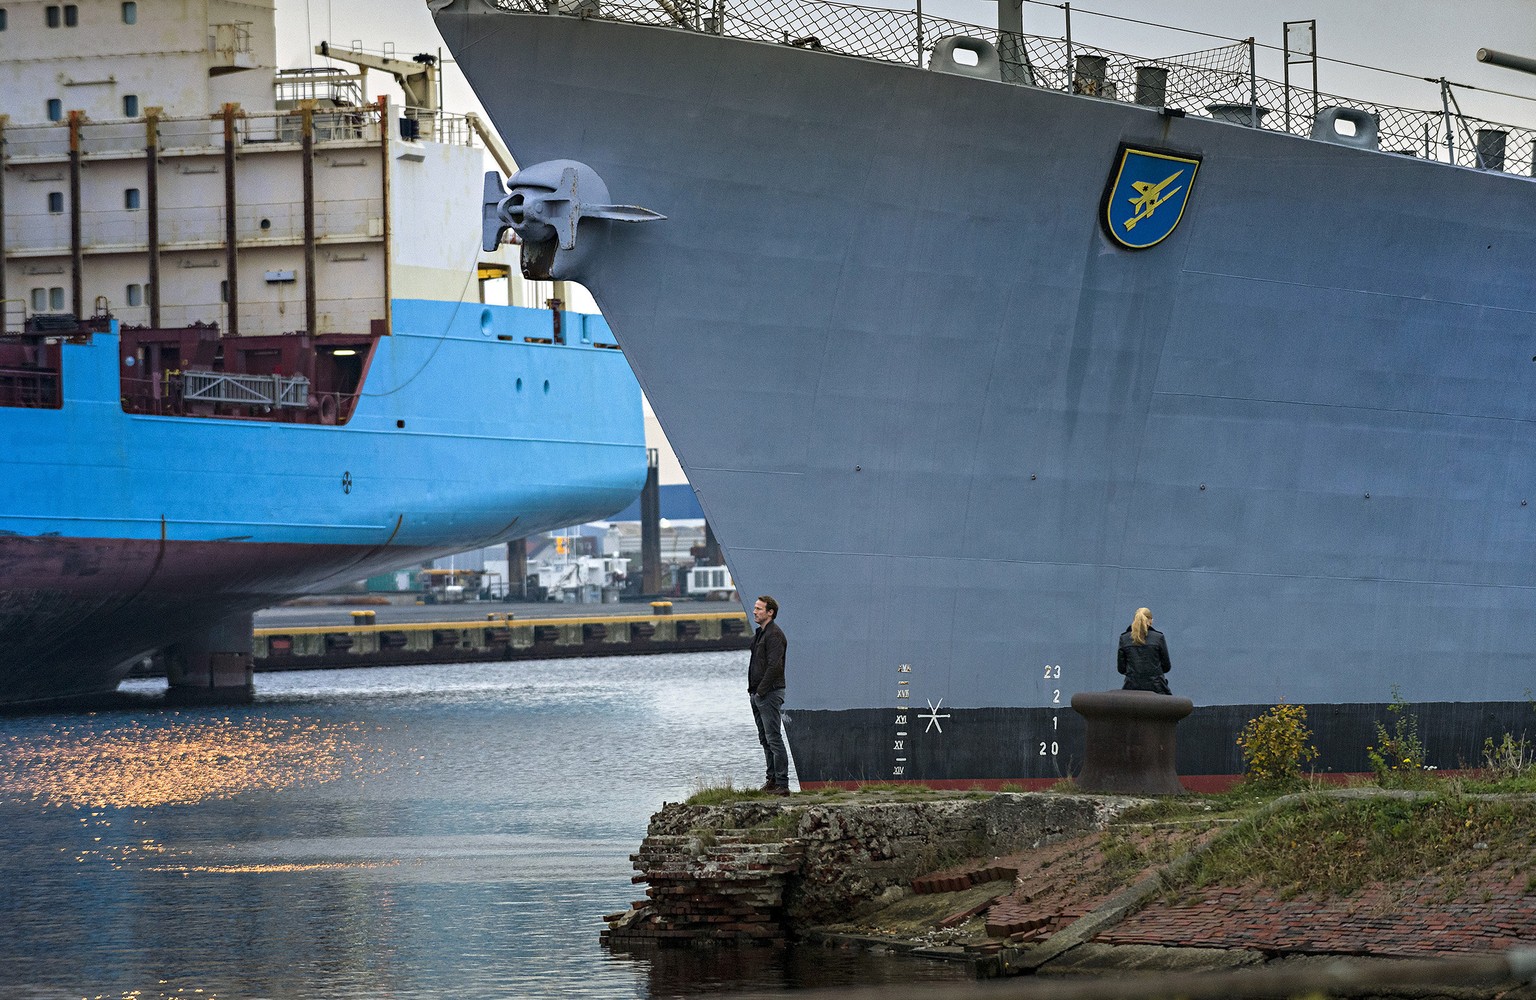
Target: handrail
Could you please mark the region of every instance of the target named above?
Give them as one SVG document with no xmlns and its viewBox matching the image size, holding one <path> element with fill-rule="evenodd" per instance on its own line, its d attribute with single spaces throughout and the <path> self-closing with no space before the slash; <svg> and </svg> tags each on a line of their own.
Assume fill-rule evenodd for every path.
<svg viewBox="0 0 1536 1000">
<path fill-rule="evenodd" d="M 1252 38 L 1206 50 L 1161 58 L 1145 58 L 1092 47 L 1073 37 L 1069 20 L 1065 39 L 1009 32 L 912 11 L 873 8 L 822 0 L 584 0 L 482 0 L 508 14 L 560 15 L 625 22 L 672 30 L 700 32 L 922 67 L 936 42 L 957 34 L 987 41 L 1003 53 L 1021 53 L 1023 64 L 1004 64 L 1003 81 L 1127 102 L 1150 103 L 1149 90 L 1161 100 L 1156 106 L 1177 109 L 1189 116 L 1210 117 L 1275 131 L 1310 137 L 1315 117 L 1327 108 L 1355 109 L 1377 117 L 1381 150 L 1470 167 L 1533 174 L 1536 131 L 1453 112 L 1448 82 L 1428 81 L 1446 88 L 1443 108 L 1426 111 L 1319 93 L 1263 77 L 1257 74 Z M 1139 86 L 1137 70 L 1148 67 L 1167 71 L 1166 87 Z M 1268 113 L 1287 106 L 1297 111 L 1292 116 Z"/>
<path fill-rule="evenodd" d="M 316 144 L 377 145 L 381 129 L 391 125 L 383 120 L 378 104 L 361 107 L 324 107 L 312 113 Z M 13 165 L 33 160 L 46 161 L 66 157 L 70 145 L 67 123 L 52 122 L 8 123 L 6 128 L 7 162 Z M 201 116 L 156 116 L 159 147 L 166 156 L 221 149 L 223 141 L 222 120 Z M 301 110 L 241 112 L 234 125 L 240 146 L 297 146 L 301 140 Z M 80 128 L 80 141 L 84 155 L 143 153 L 146 117 L 130 119 L 91 119 Z M 440 111 L 432 113 L 410 111 L 420 134 L 444 145 L 474 146 L 476 134 L 468 115 Z"/>
</svg>

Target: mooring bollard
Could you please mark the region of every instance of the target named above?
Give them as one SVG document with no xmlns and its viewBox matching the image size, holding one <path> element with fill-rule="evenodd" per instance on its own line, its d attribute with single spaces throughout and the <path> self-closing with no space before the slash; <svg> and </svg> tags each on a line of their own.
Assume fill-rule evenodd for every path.
<svg viewBox="0 0 1536 1000">
<path fill-rule="evenodd" d="M 1086 739 L 1084 766 L 1074 782 L 1085 792 L 1160 795 L 1185 793 L 1177 775 L 1175 759 L 1177 723 L 1193 711 L 1193 702 L 1186 698 L 1136 690 L 1117 690 L 1102 692 L 1081 692 L 1072 696 L 1071 707 L 1085 719 Z"/>
</svg>

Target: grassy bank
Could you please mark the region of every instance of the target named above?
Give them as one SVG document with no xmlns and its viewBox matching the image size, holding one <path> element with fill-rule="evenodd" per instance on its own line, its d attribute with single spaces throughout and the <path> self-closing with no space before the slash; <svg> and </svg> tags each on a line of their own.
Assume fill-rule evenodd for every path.
<svg viewBox="0 0 1536 1000">
<path fill-rule="evenodd" d="M 1452 895 L 1471 873 L 1504 863 L 1525 876 L 1527 892 L 1536 894 L 1536 797 L 1530 777 L 1499 778 L 1486 774 L 1476 778 L 1430 776 L 1410 790 L 1363 783 L 1344 787 L 1311 781 L 1284 783 L 1245 782 L 1222 794 L 1181 796 L 1152 801 L 1124 811 L 1104 831 L 1097 846 L 1104 860 L 1102 875 L 1111 881 L 1171 863 L 1189 845 L 1191 833 L 1224 828 L 1168 888 L 1173 892 L 1189 892 L 1215 885 L 1257 884 L 1289 895 L 1345 896 L 1363 887 L 1412 875 L 1440 877 Z M 987 797 L 995 793 L 939 791 L 916 785 L 879 785 L 857 790 L 826 790 L 778 800 L 792 806 L 870 801 Z M 686 805 L 716 805 L 773 796 L 716 785 L 695 791 Z M 1044 794 L 1071 794 L 1067 786 Z"/>
<path fill-rule="evenodd" d="M 1290 896 L 1301 894 L 1322 898 L 1351 894 L 1366 886 L 1402 879 L 1406 876 L 1439 878 L 1448 899 L 1456 895 L 1472 873 L 1506 863 L 1517 873 L 1526 874 L 1526 892 L 1536 894 L 1536 848 L 1536 802 L 1527 796 L 1471 794 L 1454 789 L 1356 795 L 1309 792 L 1284 803 L 1284 808 L 1259 811 L 1215 842 L 1181 881 L 1186 888 L 1255 883 Z"/>
</svg>

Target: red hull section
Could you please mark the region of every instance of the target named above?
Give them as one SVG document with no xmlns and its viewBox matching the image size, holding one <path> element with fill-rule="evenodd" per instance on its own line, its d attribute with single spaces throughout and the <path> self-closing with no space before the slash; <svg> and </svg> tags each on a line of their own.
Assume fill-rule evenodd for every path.
<svg viewBox="0 0 1536 1000">
<path fill-rule="evenodd" d="M 296 593 L 355 579 L 441 553 L 400 547 L 228 542 L 152 541 L 0 536 L 0 578 L 8 582 L 0 597 L 0 704 L 15 704 L 111 691 L 138 659 L 160 647 L 206 634 L 230 619 L 266 607 Z"/>
</svg>

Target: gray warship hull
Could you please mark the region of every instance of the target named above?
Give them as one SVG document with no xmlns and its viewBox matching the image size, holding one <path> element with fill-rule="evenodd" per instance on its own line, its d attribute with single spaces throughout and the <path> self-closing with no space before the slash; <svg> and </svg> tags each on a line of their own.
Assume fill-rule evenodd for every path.
<svg viewBox="0 0 1536 1000">
<path fill-rule="evenodd" d="M 1308 706 L 1322 771 L 1367 771 L 1366 749 L 1395 702 L 1414 714 L 1434 765 L 1475 766 L 1484 739 L 1531 728 L 1536 568 L 1536 334 L 1530 290 L 1536 263 L 1536 187 L 1529 178 L 1415 159 L 1106 100 L 775 44 L 591 18 L 507 13 L 459 0 L 435 13 L 443 37 L 521 165 L 566 158 L 590 165 L 619 200 L 668 216 L 647 226 L 607 226 L 580 274 L 615 331 L 722 543 L 742 595 L 775 594 L 789 642 L 788 736 L 801 782 L 1043 783 L 1074 772 L 1083 752 L 1072 693 L 1117 687 L 1115 643 L 1137 606 L 1151 607 L 1172 648 L 1171 686 L 1198 706 L 1179 729 L 1179 773 L 1192 780 L 1242 771 L 1235 738 L 1245 721 L 1281 701 Z M 1100 210 L 1122 143 L 1189 156 L 1201 164 L 1176 229 L 1154 246 L 1133 253 L 1107 238 Z"/>
</svg>

